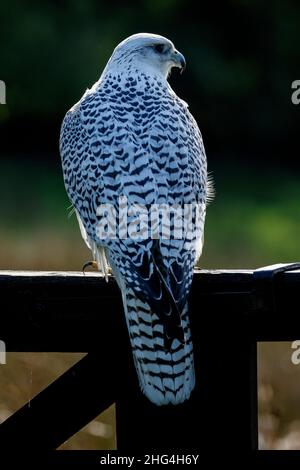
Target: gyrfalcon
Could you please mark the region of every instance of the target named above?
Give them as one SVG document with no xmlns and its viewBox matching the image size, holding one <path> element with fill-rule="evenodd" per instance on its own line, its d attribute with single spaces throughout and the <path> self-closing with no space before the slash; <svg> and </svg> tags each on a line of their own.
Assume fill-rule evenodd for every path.
<svg viewBox="0 0 300 470">
<path fill-rule="evenodd" d="M 188 300 L 195 264 L 202 251 L 206 206 L 210 194 L 205 152 L 200 131 L 185 102 L 177 96 L 168 83 L 167 79 L 173 67 L 185 69 L 185 59 L 170 40 L 156 34 L 140 33 L 127 38 L 115 48 L 100 78 L 65 115 L 61 131 L 60 146 L 65 186 L 77 216 L 83 238 L 91 250 L 100 271 L 106 276 L 110 266 L 121 291 L 134 360 L 141 389 L 146 396 L 157 405 L 178 404 L 189 398 L 195 382 L 192 344 L 188 313 Z"/>
</svg>

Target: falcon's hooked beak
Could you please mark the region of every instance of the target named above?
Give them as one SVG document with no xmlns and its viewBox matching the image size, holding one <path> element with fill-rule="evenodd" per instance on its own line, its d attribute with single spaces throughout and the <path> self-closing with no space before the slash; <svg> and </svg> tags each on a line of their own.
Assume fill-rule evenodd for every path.
<svg viewBox="0 0 300 470">
<path fill-rule="evenodd" d="M 181 72 L 182 74 L 186 67 L 186 62 L 184 57 L 181 53 L 176 50 L 172 53 L 171 59 L 175 67 L 177 67 L 181 69 Z"/>
</svg>

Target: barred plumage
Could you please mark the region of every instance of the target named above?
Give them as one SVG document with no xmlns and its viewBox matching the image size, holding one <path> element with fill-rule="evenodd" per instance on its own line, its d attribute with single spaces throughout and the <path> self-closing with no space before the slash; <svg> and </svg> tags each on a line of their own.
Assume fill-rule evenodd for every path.
<svg viewBox="0 0 300 470">
<path fill-rule="evenodd" d="M 60 145 L 66 190 L 75 208 L 83 237 L 91 249 L 101 271 L 106 275 L 109 264 L 121 289 L 128 330 L 141 389 L 155 404 L 181 403 L 189 397 L 195 383 L 191 336 L 189 325 L 187 303 L 195 264 L 202 251 L 204 223 L 208 191 L 205 150 L 198 126 L 189 112 L 187 104 L 178 98 L 167 82 L 167 76 L 172 66 L 183 66 L 183 56 L 177 52 L 170 41 L 160 36 L 143 33 L 129 37 L 117 47 L 99 80 L 66 115 L 62 126 Z M 136 207 L 157 215 L 156 224 L 162 224 L 154 237 L 148 230 L 150 225 L 136 224 Z M 105 218 L 99 207 L 109 206 L 117 213 L 118 231 L 110 220 L 105 224 L 106 234 L 110 230 L 115 236 L 99 237 L 99 227 Z M 159 215 L 162 206 L 179 208 L 179 217 L 172 225 Z M 176 236 L 175 228 L 185 217 L 186 207 L 197 207 L 198 215 L 192 214 L 180 238 Z M 124 220 L 120 215 L 128 204 L 131 208 Z"/>
</svg>

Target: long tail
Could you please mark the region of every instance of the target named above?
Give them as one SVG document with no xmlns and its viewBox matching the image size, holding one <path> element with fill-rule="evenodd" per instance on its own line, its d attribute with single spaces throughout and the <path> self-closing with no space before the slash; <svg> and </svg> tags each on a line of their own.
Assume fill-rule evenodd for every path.
<svg viewBox="0 0 300 470">
<path fill-rule="evenodd" d="M 147 396 L 149 400 L 157 405 L 178 404 L 188 399 L 195 385 L 195 379 L 193 357 L 193 349 L 189 325 L 188 308 L 186 304 L 181 316 L 181 326 L 183 330 L 184 341 L 181 343 L 178 339 L 174 339 L 169 350 L 165 350 L 163 323 L 155 313 L 156 312 L 152 312 L 148 304 L 143 302 L 137 298 L 132 289 L 126 287 L 122 292 L 126 318 L 133 354 L 134 361 L 138 376 L 141 389 L 143 393 Z"/>
</svg>

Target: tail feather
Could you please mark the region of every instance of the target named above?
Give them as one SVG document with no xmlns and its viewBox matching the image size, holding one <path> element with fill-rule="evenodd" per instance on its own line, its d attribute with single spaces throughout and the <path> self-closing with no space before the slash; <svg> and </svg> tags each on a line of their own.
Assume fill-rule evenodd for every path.
<svg viewBox="0 0 300 470">
<path fill-rule="evenodd" d="M 123 300 L 129 334 L 133 352 L 134 361 L 141 389 L 146 396 L 154 403 L 158 405 L 173 404 L 178 404 L 188 399 L 195 384 L 195 380 L 193 358 L 193 351 L 188 316 L 188 312 L 187 305 L 184 309 L 181 316 L 181 324 L 184 339 L 182 343 L 177 339 L 174 339 L 169 350 L 165 349 L 164 334 L 164 330 L 162 322 L 156 314 L 152 312 L 149 306 L 136 296 L 132 289 L 126 287 L 123 293 Z"/>
</svg>

